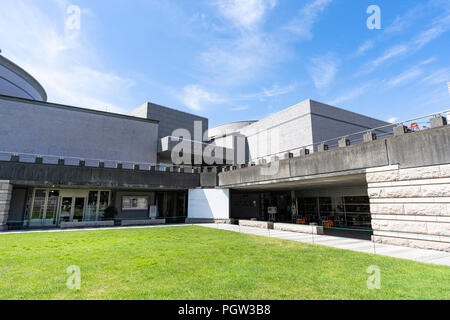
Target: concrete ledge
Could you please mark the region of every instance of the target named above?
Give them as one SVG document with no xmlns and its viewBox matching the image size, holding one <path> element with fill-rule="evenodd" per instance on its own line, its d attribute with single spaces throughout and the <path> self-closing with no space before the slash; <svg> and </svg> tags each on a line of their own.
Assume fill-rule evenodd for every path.
<svg viewBox="0 0 450 320">
<path fill-rule="evenodd" d="M 296 224 L 274 223 L 274 230 L 285 231 L 295 232 L 299 233 L 303 233 L 319 235 L 323 235 L 324 231 L 323 227 L 319 226 L 304 225 L 298 224 L 297 224 Z"/>
<path fill-rule="evenodd" d="M 206 223 L 227 224 L 231 224 L 231 220 L 229 219 L 215 219 L 197 218 L 187 218 L 185 222 L 185 223 L 189 224 Z"/>
<path fill-rule="evenodd" d="M 244 220 L 239 220 L 239 225 L 242 226 L 258 228 L 267 229 L 273 229 L 273 223 L 271 222 L 258 221 Z"/>
<path fill-rule="evenodd" d="M 145 219 L 143 220 L 122 220 L 121 222 L 121 226 L 130 226 L 149 225 L 161 225 L 166 223 L 166 219 Z"/>
<path fill-rule="evenodd" d="M 450 252 L 450 247 L 449 243 L 435 241 L 431 241 L 411 239 L 401 238 L 382 236 L 377 236 L 372 236 L 372 241 L 376 243 L 403 246 L 415 248 L 437 250 L 441 251 Z"/>
<path fill-rule="evenodd" d="M 113 227 L 114 225 L 114 221 L 110 220 L 112 221 L 95 221 L 75 222 L 61 222 L 60 227 L 61 229 L 76 228 L 81 228 L 100 227 Z"/>
</svg>

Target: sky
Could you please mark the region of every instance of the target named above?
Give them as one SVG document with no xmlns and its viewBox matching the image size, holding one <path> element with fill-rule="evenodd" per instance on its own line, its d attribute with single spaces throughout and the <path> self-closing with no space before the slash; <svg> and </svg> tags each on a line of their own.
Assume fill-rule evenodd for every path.
<svg viewBox="0 0 450 320">
<path fill-rule="evenodd" d="M 2 0 L 0 7 L 0 47 L 2 54 L 27 70 L 45 87 L 50 102 L 128 114 L 147 101 L 207 117 L 210 121 L 210 127 L 233 121 L 261 119 L 307 99 L 315 100 L 391 122 L 450 109 L 450 93 L 447 84 L 450 80 L 450 0 L 373 0 L 369 1 L 329 0 L 122 0 Z M 381 29 L 368 29 L 367 21 L 373 14 L 366 11 L 371 4 L 380 7 Z"/>
</svg>

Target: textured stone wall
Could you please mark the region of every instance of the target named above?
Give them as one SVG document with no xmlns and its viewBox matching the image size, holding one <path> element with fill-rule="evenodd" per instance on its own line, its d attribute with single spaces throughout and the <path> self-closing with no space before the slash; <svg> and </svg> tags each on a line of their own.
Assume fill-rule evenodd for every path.
<svg viewBox="0 0 450 320">
<path fill-rule="evenodd" d="M 367 170 L 368 192 L 371 204 L 372 224 L 374 231 L 373 239 L 375 242 L 429 249 L 435 249 L 450 252 L 450 164 L 442 165 L 402 169 L 397 166 L 393 166 Z"/>
<path fill-rule="evenodd" d="M 7 224 L 10 205 L 10 201 L 12 196 L 12 192 L 13 186 L 8 182 L 10 181 L 0 180 L 0 231 L 7 230 Z"/>
</svg>

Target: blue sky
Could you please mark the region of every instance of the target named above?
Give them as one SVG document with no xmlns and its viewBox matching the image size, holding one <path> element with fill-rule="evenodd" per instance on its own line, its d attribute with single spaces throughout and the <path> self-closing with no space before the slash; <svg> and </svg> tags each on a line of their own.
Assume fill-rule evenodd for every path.
<svg viewBox="0 0 450 320">
<path fill-rule="evenodd" d="M 450 76 L 450 0 L 425 1 L 405 0 L 307 0 L 303 1 L 271 0 L 185 0 L 181 1 L 151 0 L 120 1 L 116 0 L 75 1 L 55 0 L 2 0 L 0 15 L 0 47 L 4 56 L 13 60 L 34 75 L 46 88 L 50 101 L 95 109 L 127 113 L 148 101 L 209 117 L 211 126 L 231 121 L 259 119 L 309 98 L 385 120 L 403 119 L 450 108 L 450 96 L 447 86 Z M 366 25 L 368 5 L 378 5 L 381 9 L 382 30 L 369 30 Z M 73 4 L 81 9 L 80 29 L 67 28 L 67 19 L 72 15 L 66 11 Z"/>
</svg>

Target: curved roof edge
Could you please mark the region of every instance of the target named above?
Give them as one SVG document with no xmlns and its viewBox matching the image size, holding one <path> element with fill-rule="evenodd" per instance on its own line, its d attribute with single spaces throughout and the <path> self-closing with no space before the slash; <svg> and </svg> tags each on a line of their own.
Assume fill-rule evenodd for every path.
<svg viewBox="0 0 450 320">
<path fill-rule="evenodd" d="M 41 84 L 32 76 L 26 71 L 22 68 L 13 62 L 6 58 L 0 54 L 0 63 L 6 66 L 14 71 L 23 78 L 27 81 L 38 91 L 41 96 L 43 101 L 46 102 L 47 100 L 47 94 L 45 90 Z"/>
</svg>

